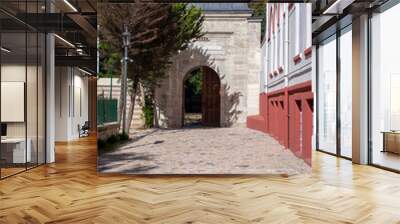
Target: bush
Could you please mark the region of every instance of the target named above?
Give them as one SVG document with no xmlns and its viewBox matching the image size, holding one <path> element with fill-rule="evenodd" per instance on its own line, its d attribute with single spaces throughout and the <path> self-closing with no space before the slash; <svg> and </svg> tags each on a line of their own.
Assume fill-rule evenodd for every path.
<svg viewBox="0 0 400 224">
<path fill-rule="evenodd" d="M 104 153 L 112 151 L 114 149 L 120 145 L 124 143 L 129 140 L 129 136 L 127 134 L 119 133 L 121 134 L 112 135 L 105 140 L 98 139 L 98 154 L 100 155 Z"/>
<path fill-rule="evenodd" d="M 101 139 L 98 139 L 97 145 L 99 149 L 104 149 L 105 148 L 107 143 L 105 143 L 107 142 Z"/>
<path fill-rule="evenodd" d="M 153 127 L 154 115 L 154 105 L 153 98 L 151 94 L 147 94 L 146 96 L 145 94 L 144 104 L 142 108 L 143 115 L 145 120 L 145 127 L 147 128 L 151 128 Z"/>
<path fill-rule="evenodd" d="M 109 144 L 113 144 L 119 141 L 120 139 L 119 140 L 119 135 L 112 135 L 107 139 L 107 143 Z"/>
<path fill-rule="evenodd" d="M 120 141 L 124 141 L 129 140 L 129 135 L 125 133 L 121 133 L 117 136 L 119 136 Z"/>
</svg>

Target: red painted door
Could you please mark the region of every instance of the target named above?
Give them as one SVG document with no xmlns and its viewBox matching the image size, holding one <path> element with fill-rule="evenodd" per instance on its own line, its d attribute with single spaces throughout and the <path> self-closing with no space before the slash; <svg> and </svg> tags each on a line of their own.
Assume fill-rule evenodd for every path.
<svg viewBox="0 0 400 224">
<path fill-rule="evenodd" d="M 220 127 L 220 81 L 218 75 L 212 69 L 207 67 L 203 67 L 202 94 L 202 125 L 207 126 Z"/>
<path fill-rule="evenodd" d="M 309 164 L 311 164 L 312 148 L 313 120 L 313 99 L 306 99 L 302 101 L 304 105 L 303 122 L 303 137 L 302 135 L 303 141 L 303 149 L 302 156 L 305 161 Z"/>
</svg>

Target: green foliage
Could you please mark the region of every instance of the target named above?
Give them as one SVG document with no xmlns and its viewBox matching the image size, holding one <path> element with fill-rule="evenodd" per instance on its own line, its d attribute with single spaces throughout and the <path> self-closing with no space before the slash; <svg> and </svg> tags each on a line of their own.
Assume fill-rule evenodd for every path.
<svg viewBox="0 0 400 224">
<path fill-rule="evenodd" d="M 165 77 L 165 71 L 171 63 L 170 59 L 180 51 L 185 50 L 190 44 L 190 43 L 204 35 L 202 31 L 203 18 L 202 11 L 194 6 L 190 6 L 185 3 L 175 3 L 177 4 L 142 2 L 140 1 L 134 4 L 120 3 L 104 3 L 98 5 L 99 36 L 102 43 L 108 43 L 101 52 L 102 57 L 109 59 L 104 64 L 105 69 L 111 68 L 115 69 L 117 62 L 112 54 L 114 50 L 119 52 L 120 56 L 122 52 L 122 35 L 125 24 L 131 34 L 128 56 L 133 61 L 128 64 L 128 78 L 132 84 L 129 90 L 130 95 L 135 96 L 138 91 L 138 86 L 142 86 L 148 92 L 152 93 L 159 84 L 159 81 Z M 146 125 L 152 125 L 152 106 L 149 104 L 144 106 L 146 121 Z M 127 118 L 127 123 L 130 123 L 131 115 Z M 134 96 L 130 99 L 134 101 Z"/>
<path fill-rule="evenodd" d="M 130 140 L 128 135 L 120 133 L 121 134 L 113 135 L 112 135 L 105 140 L 99 139 L 98 140 L 97 145 L 98 149 L 98 153 L 99 155 L 103 153 L 108 152 L 113 150 L 119 146 L 123 144 L 124 144 Z"/>
<path fill-rule="evenodd" d="M 104 3 L 99 5 L 99 23 L 100 27 L 99 31 L 100 40 L 109 44 L 109 48 L 116 49 L 121 53 L 123 27 L 122 24 L 128 24 L 128 29 L 131 33 L 131 44 L 129 48 L 129 56 L 133 61 L 128 69 L 128 77 L 135 82 L 143 84 L 150 88 L 154 88 L 160 79 L 164 78 L 165 74 L 165 69 L 168 67 L 170 58 L 180 50 L 186 49 L 192 41 L 204 35 L 201 31 L 203 21 L 202 10 L 193 6 L 189 6 L 185 3 L 168 4 L 158 3 L 144 3 L 126 4 Z M 101 53 L 108 54 L 113 51 L 107 51 L 107 45 Z M 105 65 L 112 64 L 113 60 Z"/>
<path fill-rule="evenodd" d="M 249 3 L 248 4 L 249 8 L 253 9 L 253 16 L 256 17 L 260 17 L 262 18 L 261 29 L 261 40 L 262 42 L 265 35 L 266 17 L 266 0 L 259 0 L 261 1 L 256 1 Z"/>
<path fill-rule="evenodd" d="M 107 143 L 109 144 L 113 144 L 119 141 L 120 140 L 118 135 L 112 135 L 107 139 Z"/>
<path fill-rule="evenodd" d="M 99 48 L 100 54 L 103 57 L 100 57 L 100 62 L 99 66 L 100 66 L 98 77 L 100 78 L 105 77 L 111 77 L 116 76 L 116 73 L 120 71 L 119 66 L 120 68 L 120 61 L 122 57 L 120 52 L 116 51 L 115 50 L 111 45 L 110 43 L 105 41 L 101 41 L 99 44 Z"/>
<path fill-rule="evenodd" d="M 183 50 L 187 48 L 189 43 L 195 38 L 201 37 L 205 34 L 201 32 L 204 17 L 202 15 L 202 11 L 200 8 L 196 8 L 193 4 L 189 7 L 187 3 L 177 3 L 172 5 L 172 12 L 173 16 L 177 18 L 177 23 L 178 27 L 176 35 L 177 40 L 176 44 L 179 50 Z"/>
<path fill-rule="evenodd" d="M 143 117 L 145 121 L 145 126 L 146 128 L 150 128 L 153 127 L 154 121 L 154 107 L 153 94 L 151 94 L 148 90 L 146 95 L 145 93 L 144 99 L 144 103 L 142 108 L 143 116 Z"/>
<path fill-rule="evenodd" d="M 104 149 L 106 145 L 106 141 L 102 140 L 103 139 L 98 139 L 97 145 L 98 149 Z"/>
<path fill-rule="evenodd" d="M 141 109 L 143 110 L 143 114 L 145 121 L 145 126 L 146 128 L 150 128 L 153 127 L 153 118 L 154 120 L 153 107 L 151 105 L 147 105 L 147 104 Z"/>
<path fill-rule="evenodd" d="M 119 136 L 120 141 L 124 141 L 129 140 L 129 135 L 125 133 L 121 133 L 117 136 Z"/>
<path fill-rule="evenodd" d="M 194 94 L 199 95 L 197 94 L 201 94 L 202 82 L 202 73 L 200 69 L 198 69 L 191 74 L 186 83 L 187 87 L 188 88 L 192 90 Z"/>
</svg>

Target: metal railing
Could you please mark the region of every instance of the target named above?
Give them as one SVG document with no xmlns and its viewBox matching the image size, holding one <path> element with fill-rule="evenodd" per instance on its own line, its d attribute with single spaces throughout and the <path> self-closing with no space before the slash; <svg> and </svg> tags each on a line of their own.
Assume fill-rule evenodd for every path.
<svg viewBox="0 0 400 224">
<path fill-rule="evenodd" d="M 118 100 L 116 99 L 109 99 L 105 98 L 102 96 L 98 96 L 97 103 L 97 125 L 102 125 L 106 123 L 118 122 Z"/>
</svg>

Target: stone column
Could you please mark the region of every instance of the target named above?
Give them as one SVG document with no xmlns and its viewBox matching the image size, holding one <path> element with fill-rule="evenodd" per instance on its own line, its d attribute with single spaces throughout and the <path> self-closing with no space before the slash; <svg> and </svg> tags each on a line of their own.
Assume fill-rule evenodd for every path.
<svg viewBox="0 0 400 224">
<path fill-rule="evenodd" d="M 47 34 L 46 41 L 46 59 L 47 63 L 46 70 L 46 163 L 51 163 L 55 161 L 55 147 L 54 143 L 55 131 L 55 54 L 54 50 L 55 46 L 54 35 L 52 34 Z"/>
<path fill-rule="evenodd" d="M 352 92 L 353 97 L 352 104 L 352 159 L 354 163 L 363 164 L 368 164 L 368 15 L 364 14 L 352 20 L 353 21 L 352 30 L 352 62 L 353 66 Z"/>
</svg>

